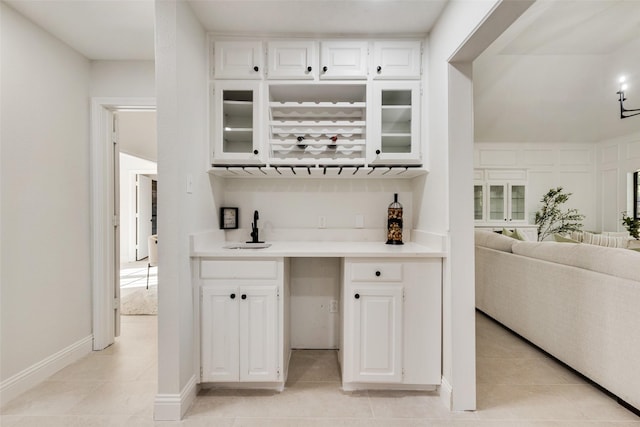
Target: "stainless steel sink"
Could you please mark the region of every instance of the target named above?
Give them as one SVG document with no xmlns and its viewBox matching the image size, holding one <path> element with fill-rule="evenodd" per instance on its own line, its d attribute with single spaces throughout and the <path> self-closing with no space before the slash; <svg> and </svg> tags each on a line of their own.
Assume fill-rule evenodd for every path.
<svg viewBox="0 0 640 427">
<path fill-rule="evenodd" d="M 224 249 L 262 249 L 270 247 L 272 245 L 269 243 L 233 243 L 235 244 L 231 244 L 223 246 Z"/>
</svg>

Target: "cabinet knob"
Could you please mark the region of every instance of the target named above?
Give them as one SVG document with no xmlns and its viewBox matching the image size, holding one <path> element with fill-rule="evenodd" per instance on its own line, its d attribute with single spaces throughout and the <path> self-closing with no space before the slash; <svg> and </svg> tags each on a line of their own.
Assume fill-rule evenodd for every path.
<svg viewBox="0 0 640 427">
<path fill-rule="evenodd" d="M 307 67 L 307 72 L 311 72 L 312 71 L 312 67 L 310 66 Z"/>
<path fill-rule="evenodd" d="M 256 155 L 260 152 L 256 149 L 256 150 L 253 151 L 253 154 Z"/>
<path fill-rule="evenodd" d="M 230 294 L 230 298 L 233 299 L 237 298 L 236 297 L 236 295 L 237 294 L 234 293 Z"/>
<path fill-rule="evenodd" d="M 253 69 L 256 73 L 257 72 L 259 71 L 259 67 L 258 66 L 254 66 Z"/>
<path fill-rule="evenodd" d="M 241 299 L 245 300 L 247 297 L 247 295 L 246 294 L 242 294 L 241 297 Z"/>
<path fill-rule="evenodd" d="M 376 155 L 379 155 L 381 153 L 380 149 L 378 149 L 375 151 Z"/>
<path fill-rule="evenodd" d="M 381 276 L 381 272 L 380 271 L 376 271 L 375 274 L 378 278 L 379 277 Z"/>
<path fill-rule="evenodd" d="M 380 73 L 381 73 L 382 68 L 379 64 L 377 67 L 377 72 Z"/>
<path fill-rule="evenodd" d="M 327 66 L 323 66 L 322 70 L 326 73 L 328 71 L 328 67 Z"/>
<path fill-rule="evenodd" d="M 360 295 L 361 294 L 357 293 L 354 295 L 355 299 L 359 299 L 360 297 Z"/>
</svg>

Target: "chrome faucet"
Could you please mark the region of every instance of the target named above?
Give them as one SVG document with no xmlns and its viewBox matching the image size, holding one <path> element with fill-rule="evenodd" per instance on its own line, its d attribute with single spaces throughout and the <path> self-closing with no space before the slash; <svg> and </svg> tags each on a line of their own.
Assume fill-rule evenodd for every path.
<svg viewBox="0 0 640 427">
<path fill-rule="evenodd" d="M 254 213 L 253 221 L 251 225 L 252 226 L 252 230 L 250 234 L 252 239 L 253 240 L 246 242 L 249 243 L 263 243 L 265 242 L 259 241 L 259 232 L 257 224 L 257 222 L 259 218 L 259 214 L 257 210 L 255 210 Z"/>
</svg>

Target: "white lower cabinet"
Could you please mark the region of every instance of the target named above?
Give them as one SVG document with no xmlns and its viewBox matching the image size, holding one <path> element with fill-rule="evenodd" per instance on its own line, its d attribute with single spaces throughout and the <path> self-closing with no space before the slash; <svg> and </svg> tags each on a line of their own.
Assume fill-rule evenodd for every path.
<svg viewBox="0 0 640 427">
<path fill-rule="evenodd" d="M 201 382 L 284 382 L 283 362 L 285 353 L 283 340 L 282 267 L 280 261 L 278 279 L 248 279 L 203 280 L 201 284 Z M 227 261 L 231 266 L 235 261 Z"/>
<path fill-rule="evenodd" d="M 342 360 L 343 386 L 345 390 L 364 388 L 369 384 L 391 384 L 409 388 L 440 385 L 441 373 L 441 316 L 440 312 L 441 290 L 441 259 L 417 259 L 387 260 L 356 258 L 347 258 L 344 263 Z"/>
</svg>

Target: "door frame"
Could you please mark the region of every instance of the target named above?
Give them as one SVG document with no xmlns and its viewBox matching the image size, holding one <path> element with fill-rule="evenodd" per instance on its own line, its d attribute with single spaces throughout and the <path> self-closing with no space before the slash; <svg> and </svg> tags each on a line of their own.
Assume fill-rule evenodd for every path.
<svg viewBox="0 0 640 427">
<path fill-rule="evenodd" d="M 126 97 L 91 97 L 90 118 L 90 168 L 91 238 L 91 260 L 92 312 L 93 350 L 101 350 L 112 344 L 115 338 L 115 305 L 119 304 L 113 297 L 113 287 L 115 280 L 115 263 L 120 261 L 115 259 L 115 248 L 116 242 L 114 228 L 118 226 L 118 215 L 113 215 L 116 191 L 114 182 L 117 178 L 114 173 L 113 159 L 112 118 L 114 111 L 125 109 L 156 109 L 156 98 Z"/>
</svg>

